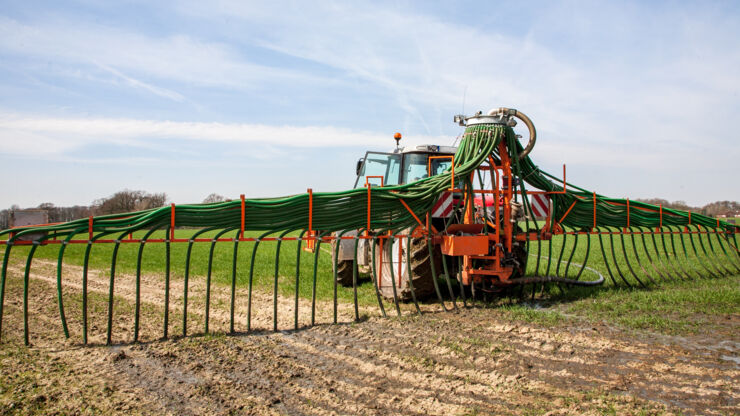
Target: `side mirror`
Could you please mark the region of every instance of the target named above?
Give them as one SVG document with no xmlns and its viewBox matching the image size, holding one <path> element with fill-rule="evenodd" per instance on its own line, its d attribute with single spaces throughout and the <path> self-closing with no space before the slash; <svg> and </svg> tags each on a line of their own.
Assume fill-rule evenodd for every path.
<svg viewBox="0 0 740 416">
<path fill-rule="evenodd" d="M 364 163 L 364 158 L 362 158 L 358 160 L 356 166 L 356 175 L 358 175 L 359 176 L 362 169 L 362 167 Z"/>
</svg>

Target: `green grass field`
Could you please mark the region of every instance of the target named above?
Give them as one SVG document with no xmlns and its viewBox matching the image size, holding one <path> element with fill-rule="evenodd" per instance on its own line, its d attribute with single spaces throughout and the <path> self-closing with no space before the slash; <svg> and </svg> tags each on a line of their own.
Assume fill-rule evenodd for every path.
<svg viewBox="0 0 740 416">
<path fill-rule="evenodd" d="M 543 294 L 535 298 L 544 309 L 532 309 L 532 303 L 508 306 L 512 313 L 526 319 L 548 323 L 572 316 L 591 321 L 603 321 L 634 329 L 645 329 L 671 334 L 688 334 L 722 329 L 730 317 L 740 315 L 740 257 L 732 253 L 733 248 L 724 241 L 718 241 L 716 235 L 672 236 L 665 237 L 665 244 L 670 254 L 670 263 L 663 250 L 663 242 L 659 236 L 654 244 L 648 235 L 644 245 L 640 236 L 636 236 L 634 247 L 631 236 L 625 235 L 622 247 L 622 236 L 614 236 L 611 241 L 605 236 L 600 244 L 598 237 L 591 236 L 590 253 L 586 265 L 604 275 L 605 284 L 595 287 L 564 287 L 552 283 L 538 289 Z M 538 274 L 552 274 L 565 275 L 565 263 L 561 263 L 557 274 L 557 259 L 563 246 L 563 237 L 558 237 L 549 242 L 542 242 L 540 248 L 541 256 Z M 567 275 L 572 278 L 577 275 L 585 259 L 587 240 L 585 236 L 580 236 Z M 537 242 L 530 245 L 528 273 L 533 274 L 536 267 Z M 565 238 L 564 258 L 566 262 L 576 240 L 571 236 Z M 595 280 L 596 272 L 586 269 L 580 279 Z M 547 253 L 552 253 L 549 273 L 547 273 Z M 608 259 L 608 268 L 603 259 L 602 248 Z M 641 286 L 632 272 L 646 285 Z M 525 293 L 531 294 L 531 288 L 525 288 Z M 656 255 L 655 244 L 661 250 Z M 629 265 L 623 253 L 628 253 Z M 614 280 L 609 276 L 610 267 Z M 673 246 L 679 255 L 674 255 Z M 730 239 L 733 245 L 738 241 Z"/>
<path fill-rule="evenodd" d="M 555 284 L 529 285 L 508 291 L 501 301 L 488 304 L 495 306 L 505 305 L 504 310 L 516 317 L 545 324 L 553 324 L 573 315 L 585 320 L 604 320 L 630 328 L 654 330 L 666 333 L 691 333 L 708 329 L 722 320 L 717 318 L 740 314 L 740 259 L 730 253 L 731 247 L 714 236 L 668 237 L 663 241 L 659 238 L 654 242 L 648 236 L 644 245 L 638 236 L 633 247 L 631 236 L 602 237 L 590 236 L 590 246 L 586 236 L 559 236 L 548 242 L 531 242 L 529 249 L 528 274 L 576 277 L 584 263 L 588 268 L 581 275 L 580 280 L 595 280 L 600 272 L 605 278 L 604 284 L 596 287 L 567 287 Z M 254 262 L 254 287 L 272 292 L 277 242 L 271 241 L 260 243 Z M 292 297 L 295 291 L 297 241 L 283 241 L 280 247 L 279 294 Z M 232 258 L 234 247 L 232 242 L 216 243 L 212 276 L 213 284 L 230 285 L 232 277 Z M 324 300 L 333 298 L 333 279 L 329 244 L 322 244 L 319 260 L 317 280 L 317 297 Z M 151 243 L 144 248 L 141 271 L 146 274 L 164 275 L 165 261 L 165 244 Z M 205 279 L 211 243 L 194 243 L 189 271 L 192 279 Z M 242 288 L 248 284 L 252 253 L 255 242 L 240 242 L 238 249 L 236 284 Z M 301 250 L 299 296 L 311 299 L 314 254 Z M 116 263 L 117 273 L 132 274 L 136 271 L 138 244 L 121 244 Z M 92 269 L 109 272 L 114 244 L 98 244 L 93 247 L 90 263 Z M 172 244 L 172 279 L 181 279 L 184 275 L 187 243 Z M 361 276 L 357 299 L 361 305 L 376 305 L 377 301 L 369 276 Z M 82 265 L 85 244 L 67 246 L 64 257 L 65 264 Z M 40 246 L 36 257 L 56 261 L 60 245 Z M 29 247 L 15 247 L 12 252 L 12 259 L 23 262 Z M 352 302 L 353 290 L 339 286 L 338 296 L 341 301 Z M 193 230 L 177 230 L 176 238 L 189 238 Z M 671 254 L 669 263 L 662 248 L 664 242 L 670 253 L 677 249 L 679 256 Z M 610 262 L 608 268 L 603 259 L 602 248 Z M 250 237 L 258 237 L 259 233 L 246 233 Z M 534 290 L 536 294 L 533 304 L 530 297 Z M 151 238 L 164 238 L 160 232 Z M 214 237 L 213 232 L 200 237 Z M 628 252 L 629 262 L 625 259 L 624 252 Z M 570 267 L 566 262 L 572 256 Z M 641 288 L 638 279 L 646 286 Z M 683 256 L 684 246 L 688 256 Z M 661 250 L 656 254 L 655 245 Z"/>
</svg>

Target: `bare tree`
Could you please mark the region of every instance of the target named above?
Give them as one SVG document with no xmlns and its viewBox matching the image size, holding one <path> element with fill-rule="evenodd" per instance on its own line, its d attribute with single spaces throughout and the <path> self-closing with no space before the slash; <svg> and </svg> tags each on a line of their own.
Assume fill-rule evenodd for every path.
<svg viewBox="0 0 740 416">
<path fill-rule="evenodd" d="M 144 191 L 134 191 L 126 189 L 118 192 L 107 198 L 103 198 L 93 201 L 93 205 L 94 211 L 98 214 L 103 214 L 122 213 L 155 208 L 163 206 L 167 199 L 166 194 L 162 193 L 149 194 Z"/>
<path fill-rule="evenodd" d="M 203 203 L 215 203 L 222 202 L 226 200 L 226 198 L 219 194 L 216 193 L 212 193 L 206 197 L 203 201 Z"/>
</svg>

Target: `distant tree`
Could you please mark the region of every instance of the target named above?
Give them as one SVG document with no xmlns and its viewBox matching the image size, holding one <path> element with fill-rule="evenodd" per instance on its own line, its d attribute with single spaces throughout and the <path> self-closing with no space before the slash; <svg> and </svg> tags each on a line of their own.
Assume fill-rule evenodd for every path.
<svg viewBox="0 0 740 416">
<path fill-rule="evenodd" d="M 706 215 L 713 216 L 723 215 L 728 216 L 735 216 L 740 210 L 740 204 L 736 201 L 717 201 L 706 205 L 702 208 L 702 212 Z"/>
<path fill-rule="evenodd" d="M 690 206 L 684 201 L 679 200 L 679 201 L 670 202 L 664 199 L 656 198 L 649 198 L 645 199 L 638 199 L 638 201 L 644 202 L 655 205 L 661 205 L 665 208 L 677 209 L 677 210 L 697 212 L 709 216 L 715 216 L 722 215 L 730 217 L 740 215 L 740 202 L 736 201 L 717 201 L 707 204 L 702 207 L 694 207 Z"/>
<path fill-rule="evenodd" d="M 675 209 L 677 210 L 699 212 L 701 208 L 688 206 L 685 201 L 675 201 L 671 202 L 667 200 L 659 198 L 648 198 L 646 199 L 637 199 L 638 201 L 648 203 L 656 206 L 661 205 L 665 208 Z"/>
<path fill-rule="evenodd" d="M 167 199 L 166 193 L 160 193 L 150 194 L 144 191 L 136 191 L 125 189 L 107 198 L 103 198 L 93 201 L 93 209 L 96 214 L 104 214 L 123 213 L 160 207 L 164 205 Z"/>
<path fill-rule="evenodd" d="M 48 221 L 52 223 L 55 222 L 61 222 L 65 220 L 60 219 L 60 209 L 54 206 L 54 204 L 50 202 L 46 202 L 38 205 L 37 209 L 41 209 L 46 211 L 48 215 Z"/>
<path fill-rule="evenodd" d="M 212 193 L 206 197 L 203 201 L 203 203 L 216 203 L 225 201 L 227 199 L 223 196 L 215 193 Z"/>
</svg>

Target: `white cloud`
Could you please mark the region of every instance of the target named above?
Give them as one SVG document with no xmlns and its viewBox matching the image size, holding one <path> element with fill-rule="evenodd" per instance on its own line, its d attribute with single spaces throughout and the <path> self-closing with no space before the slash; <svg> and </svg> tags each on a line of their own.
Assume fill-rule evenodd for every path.
<svg viewBox="0 0 740 416">
<path fill-rule="evenodd" d="M 134 80 L 129 76 L 123 76 L 121 72 L 130 72 L 164 81 L 211 87 L 224 87 L 248 90 L 262 87 L 265 82 L 285 82 L 299 80 L 305 82 L 330 82 L 311 75 L 289 69 L 272 67 L 253 63 L 230 45 L 219 42 L 203 41 L 186 34 L 176 34 L 157 37 L 83 21 L 54 20 L 27 24 L 0 15 L 0 51 L 21 56 L 62 62 L 74 66 L 78 69 L 89 67 L 116 71 L 116 76 Z M 134 86 L 147 88 L 158 95 L 166 94 L 171 99 L 180 95 L 160 87 L 142 83 L 139 79 L 133 82 Z"/>
<path fill-rule="evenodd" d="M 395 9 L 381 5 L 292 2 L 290 7 L 295 13 L 281 14 L 279 19 L 264 18 L 279 13 L 274 6 L 220 0 L 217 7 L 190 4 L 190 13 L 215 20 L 228 16 L 247 30 L 230 34 L 244 43 L 256 43 L 284 54 L 327 65 L 391 91 L 399 107 L 423 124 L 429 124 L 429 108 L 459 109 L 466 86 L 468 111 L 503 105 L 568 121 L 572 128 L 595 132 L 591 125 L 601 125 L 604 140 L 622 139 L 622 134 L 610 134 L 606 126 L 629 123 L 642 127 L 674 121 L 694 130 L 703 127 L 701 117 L 713 113 L 739 110 L 740 78 L 740 49 L 736 48 L 737 21 L 709 8 L 664 12 L 649 6 L 595 5 L 583 8 L 566 3 L 542 8 L 528 36 L 514 35 L 492 26 L 470 25 L 447 22 L 443 16 L 426 15 L 411 7 Z M 506 13 L 506 9 L 477 5 L 477 13 L 494 15 Z M 688 110 L 695 117 L 684 117 Z"/>
<path fill-rule="evenodd" d="M 140 88 L 162 97 L 178 102 L 185 101 L 185 97 L 174 91 L 152 85 L 128 76 L 115 69 L 103 64 L 96 63 L 97 66 L 123 80 L 129 85 L 136 88 Z"/>
<path fill-rule="evenodd" d="M 32 116 L 10 113 L 0 113 L 0 153 L 19 155 L 61 155 L 86 146 L 112 144 L 142 146 L 149 146 L 158 139 L 172 139 L 184 142 L 219 142 L 239 144 L 258 144 L 277 148 L 294 147 L 348 147 L 352 146 L 373 147 L 392 142 L 387 134 L 326 126 L 276 126 L 240 123 L 190 122 L 102 118 L 59 118 Z M 445 143 L 449 141 L 449 137 L 427 136 L 415 136 L 404 138 L 404 145 L 415 145 L 425 143 Z"/>
</svg>

